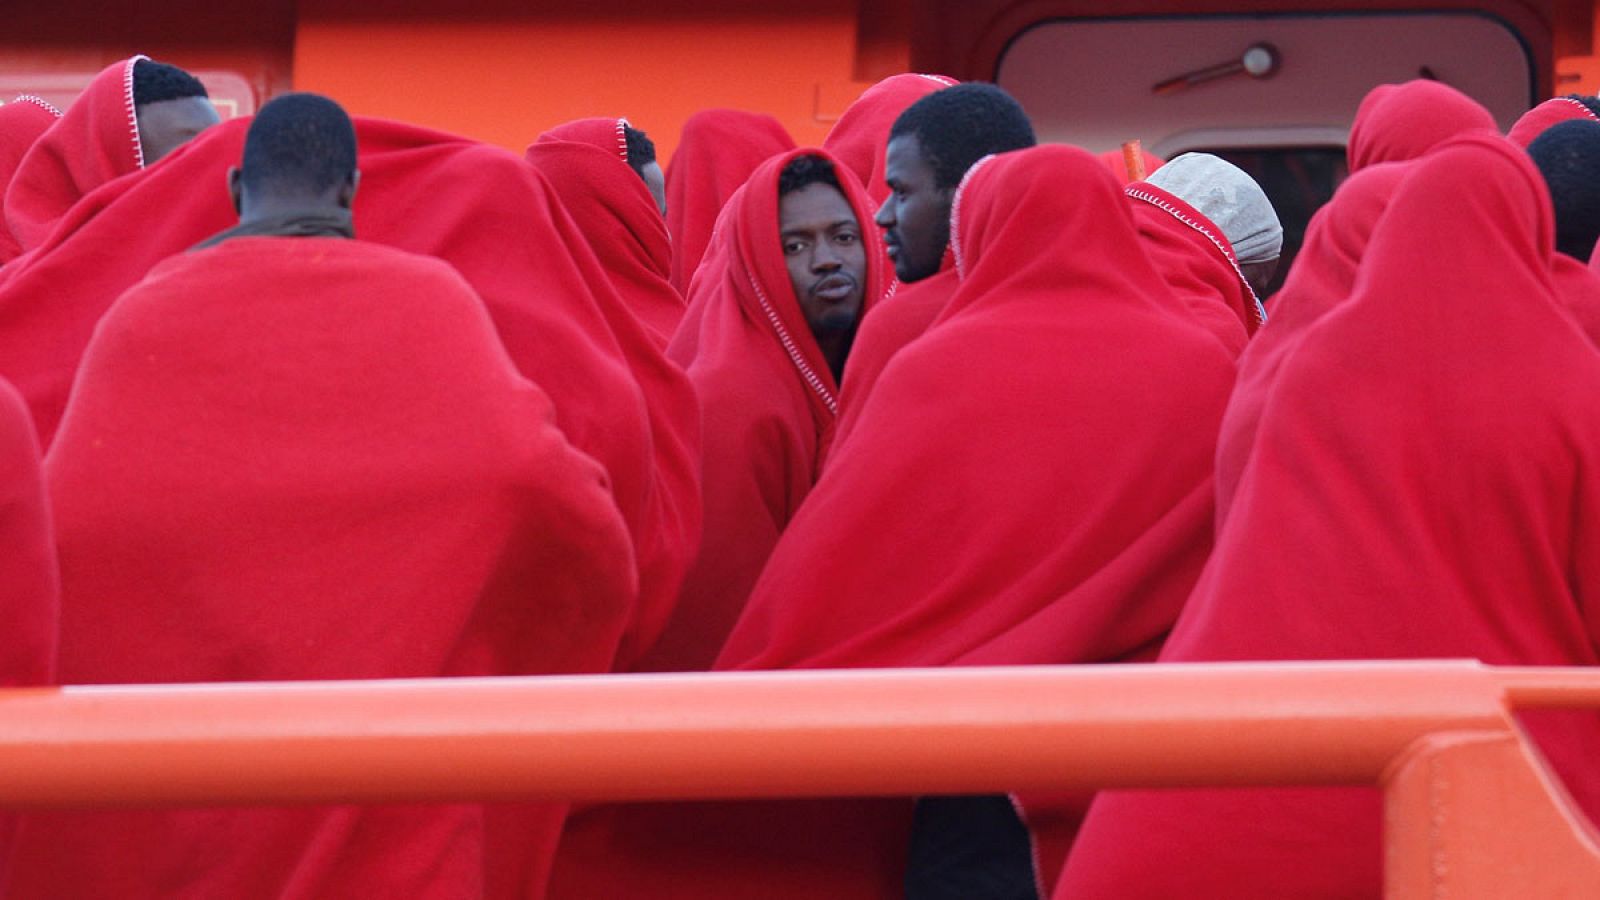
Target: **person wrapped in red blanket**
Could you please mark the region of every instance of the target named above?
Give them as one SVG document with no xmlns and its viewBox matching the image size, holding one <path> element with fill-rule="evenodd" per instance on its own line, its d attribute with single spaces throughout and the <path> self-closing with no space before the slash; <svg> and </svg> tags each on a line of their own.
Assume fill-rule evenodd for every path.
<svg viewBox="0 0 1600 900">
<path fill-rule="evenodd" d="M 1372 231 L 1392 194 L 1404 176 L 1408 163 L 1383 163 L 1369 166 L 1351 176 L 1341 185 L 1332 200 L 1312 217 L 1300 252 L 1280 291 L 1274 296 L 1272 318 L 1246 348 L 1239 360 L 1239 371 L 1219 435 L 1216 472 L 1216 522 L 1224 522 L 1248 460 L 1263 409 L 1283 363 L 1315 324 L 1349 297 Z"/>
<path fill-rule="evenodd" d="M 353 128 L 336 103 L 293 93 L 265 105 L 252 125 L 235 183 L 242 224 L 194 251 L 165 261 L 115 303 L 96 329 L 46 468 L 63 558 L 62 680 L 71 683 L 138 683 L 416 677 L 606 671 L 629 614 L 637 582 L 628 537 L 601 467 L 568 444 L 542 391 L 517 373 L 477 295 L 447 263 L 350 238 L 356 155 Z M 515 835 L 517 859 L 500 856 L 483 806 L 459 805 L 39 814 L 26 819 L 7 897 L 338 896 L 474 897 L 538 895 L 537 885 L 508 885 L 497 865 L 541 867 L 563 808 L 521 811 L 530 828 Z"/>
<path fill-rule="evenodd" d="M 1418 79 L 1398 84 L 1384 84 L 1373 88 L 1361 102 L 1352 125 L 1347 151 L 1349 169 L 1352 173 L 1372 164 L 1416 159 L 1447 139 L 1468 131 L 1498 131 L 1495 121 L 1486 108 L 1457 89 L 1438 81 Z"/>
<path fill-rule="evenodd" d="M 101 185 L 150 165 L 219 120 L 202 83 L 184 71 L 137 54 L 102 70 L 59 120 L 30 147 L 5 190 L 4 209 L 8 228 L 23 251 L 39 246 L 78 200 Z"/>
<path fill-rule="evenodd" d="M 30 95 L 21 95 L 0 107 L 0 201 L 23 158 L 34 142 L 62 116 L 61 111 L 43 99 Z M 20 246 L 0 216 L 0 266 L 13 259 L 22 251 Z"/>
<path fill-rule="evenodd" d="M 1541 135 L 1557 124 L 1568 121 L 1600 122 L 1600 97 L 1572 94 L 1547 100 L 1535 106 L 1520 117 L 1507 133 L 1507 138 L 1525 150 Z"/>
<path fill-rule="evenodd" d="M 1600 538 L 1600 420 L 1592 411 L 1600 385 L 1600 355 L 1562 308 L 1549 271 L 1555 235 L 1550 201 L 1539 174 L 1520 150 L 1497 134 L 1462 137 L 1416 162 L 1373 232 L 1352 297 L 1308 333 L 1284 365 L 1264 410 L 1253 453 L 1209 565 L 1160 658 L 1172 662 L 1283 659 L 1475 658 L 1491 664 L 1593 666 L 1600 662 L 1600 556 L 1593 551 Z M 1294 898 L 1376 897 L 1381 894 L 1380 797 L 1374 788 L 1105 791 L 1094 801 L 1055 896 Z M 1578 803 L 1591 817 L 1600 811 L 1600 781 L 1593 763 L 1600 727 L 1595 713 L 1540 713 L 1520 716 Z"/>
<path fill-rule="evenodd" d="M 671 247 L 664 216 L 665 201 L 663 177 L 650 138 L 621 118 L 590 118 L 567 123 L 544 133 L 525 152 L 525 159 L 546 176 L 625 303 L 664 350 L 684 315 L 685 299 L 670 283 Z"/>
<path fill-rule="evenodd" d="M 795 142 L 781 123 L 770 115 L 727 109 L 706 109 L 694 114 L 685 122 L 678 146 L 666 171 L 667 222 L 672 241 L 671 284 L 686 298 L 694 275 L 704 256 L 717 218 L 726 201 L 761 163 L 775 155 L 795 148 Z"/>
</svg>

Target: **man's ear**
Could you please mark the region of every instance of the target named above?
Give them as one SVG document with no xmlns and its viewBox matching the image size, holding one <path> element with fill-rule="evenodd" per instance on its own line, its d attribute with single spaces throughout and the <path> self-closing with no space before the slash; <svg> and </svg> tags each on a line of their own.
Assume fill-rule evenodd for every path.
<svg viewBox="0 0 1600 900">
<path fill-rule="evenodd" d="M 345 209 L 352 209 L 353 201 L 360 179 L 360 170 L 353 170 L 347 180 L 341 187 L 337 199 L 340 206 Z"/>
<path fill-rule="evenodd" d="M 239 167 L 229 167 L 227 174 L 228 188 L 232 204 L 236 214 L 242 214 L 242 174 Z"/>
</svg>

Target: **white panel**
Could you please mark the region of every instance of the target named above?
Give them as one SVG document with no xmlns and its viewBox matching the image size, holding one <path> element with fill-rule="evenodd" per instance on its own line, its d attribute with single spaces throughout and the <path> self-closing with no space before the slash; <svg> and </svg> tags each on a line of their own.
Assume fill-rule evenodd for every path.
<svg viewBox="0 0 1600 900">
<path fill-rule="evenodd" d="M 1078 144 L 1096 152 L 1114 149 L 1124 140 L 1139 138 L 1152 150 L 1169 154 L 1193 145 L 1191 132 L 1224 131 L 1239 138 L 1238 144 L 1288 144 L 1311 133 L 1346 135 L 1360 100 L 1376 84 L 1414 79 L 1425 65 L 1442 80 L 1484 103 L 1505 129 L 1531 105 L 1531 61 L 1516 35 L 1495 18 L 1463 13 L 1226 16 L 1054 21 L 1038 25 L 1018 36 L 1002 57 L 997 82 L 1024 104 L 1042 141 Z M 1268 41 L 1282 52 L 1282 66 L 1275 76 L 1257 80 L 1239 74 L 1164 96 L 1152 93 L 1154 84 L 1180 74 L 1238 58 L 1248 46 Z"/>
</svg>

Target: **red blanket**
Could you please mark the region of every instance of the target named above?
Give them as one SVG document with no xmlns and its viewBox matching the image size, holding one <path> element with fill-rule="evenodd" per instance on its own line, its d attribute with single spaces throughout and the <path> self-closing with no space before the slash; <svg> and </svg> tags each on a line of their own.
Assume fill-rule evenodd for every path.
<svg viewBox="0 0 1600 900">
<path fill-rule="evenodd" d="M 25 404 L 10 385 L 0 380 L 0 476 L 0 553 L 0 594 L 6 625 L 7 645 L 0 655 L 0 687 L 48 684 L 53 681 L 59 623 L 59 585 L 55 544 L 40 466 L 40 449 Z"/>
<path fill-rule="evenodd" d="M 52 105 L 41 99 L 30 95 L 22 95 L 0 107 L 0 201 L 4 198 L 5 191 L 26 153 L 41 135 L 61 117 L 61 112 Z M 21 252 L 20 246 L 4 222 L 0 220 L 0 266 L 13 259 Z"/>
<path fill-rule="evenodd" d="M 897 352 L 924 334 L 943 310 L 959 283 L 952 258 L 947 251 L 941 270 L 934 275 L 912 284 L 900 284 L 862 321 L 846 367 L 840 393 L 838 421 L 829 455 L 843 443 L 847 435 L 853 431 L 867 400 L 883 371 Z"/>
<path fill-rule="evenodd" d="M 1559 252 L 1552 257 L 1552 278 L 1557 297 L 1563 308 L 1571 315 L 1578 326 L 1591 341 L 1600 347 L 1600 276 L 1578 261 Z"/>
<path fill-rule="evenodd" d="M 1507 137 L 1514 143 L 1525 149 L 1538 137 L 1550 128 L 1561 122 L 1575 120 L 1600 121 L 1598 117 L 1583 104 L 1577 100 L 1565 97 L 1557 97 L 1540 103 L 1521 116 L 1507 133 Z"/>
<path fill-rule="evenodd" d="M 67 111 L 31 148 L 21 161 L 5 192 L 4 207 L 8 228 L 24 252 L 41 244 L 71 207 L 92 190 L 123 175 L 139 170 L 144 165 L 133 101 L 133 67 L 143 56 L 138 55 L 106 67 L 96 76 Z"/>
<path fill-rule="evenodd" d="M 526 150 L 525 158 L 543 173 L 591 247 L 626 305 L 641 321 L 664 350 L 686 309 L 684 299 L 670 283 L 671 249 L 665 221 L 641 178 L 627 164 L 626 144 L 622 136 L 623 119 L 585 119 L 548 131 Z"/>
<path fill-rule="evenodd" d="M 1491 664 L 1596 666 L 1600 621 L 1600 557 L 1593 549 L 1600 538 L 1600 420 L 1592 411 L 1600 385 L 1600 356 L 1561 311 L 1551 283 L 1552 212 L 1542 179 L 1519 149 L 1496 135 L 1462 139 L 1423 158 L 1396 192 L 1375 231 L 1352 299 L 1325 319 L 1285 364 L 1263 415 L 1252 461 L 1203 578 L 1162 654 L 1163 661 L 1475 657 Z M 1381 890 L 1378 794 L 1370 788 L 1107 792 L 1097 799 L 1057 892 L 1057 897 L 1376 897 Z M 1600 812 L 1600 780 L 1593 764 L 1600 717 L 1588 712 L 1564 718 L 1527 716 L 1530 729 L 1589 815 Z"/>
<path fill-rule="evenodd" d="M 1271 318 L 1240 356 L 1238 374 L 1219 435 L 1216 470 L 1216 522 L 1224 522 L 1250 455 L 1262 411 L 1282 365 L 1312 327 L 1350 295 L 1371 234 L 1390 197 L 1408 170 L 1406 162 L 1371 165 L 1350 177 L 1339 188 L 1332 201 L 1317 212 L 1309 223 L 1302 248 L 1280 291 L 1272 299 Z"/>
<path fill-rule="evenodd" d="M 1468 131 L 1485 130 L 1499 132 L 1492 116 L 1482 105 L 1454 88 L 1437 81 L 1419 79 L 1403 83 L 1380 85 L 1369 92 L 1360 105 L 1352 125 L 1347 151 L 1349 170 L 1353 172 L 1378 162 L 1397 162 L 1415 159 L 1449 138 Z"/>
<path fill-rule="evenodd" d="M 59 585 L 56 549 L 40 465 L 40 451 L 25 404 L 12 387 L 0 379 L 0 549 L 0 609 L 6 623 L 6 644 L 0 652 L 0 688 L 42 685 L 54 682 L 60 620 Z M 15 847 L 17 816 L 0 812 L 0 874 L 8 870 Z"/>
<path fill-rule="evenodd" d="M 874 215 L 889 193 L 885 180 L 885 154 L 890 130 L 900 114 L 922 97 L 960 82 L 942 75 L 905 73 L 883 79 L 864 92 L 845 111 L 829 131 L 823 146 L 855 174 L 868 191 Z"/>
<path fill-rule="evenodd" d="M 672 240 L 671 284 L 682 294 L 688 297 L 691 281 L 707 249 L 714 224 L 725 202 L 760 164 L 774 155 L 793 149 L 796 144 L 781 123 L 770 115 L 723 109 L 711 109 L 695 113 L 685 122 L 678 146 L 666 170 L 667 221 Z"/>
<path fill-rule="evenodd" d="M 1198 324 L 1217 337 L 1230 356 L 1237 357 L 1266 318 L 1259 299 L 1239 268 L 1230 242 L 1218 227 L 1186 202 L 1153 184 L 1138 182 L 1125 187 L 1145 250 L 1172 294 L 1181 299 Z"/>
<path fill-rule="evenodd" d="M 96 329 L 47 468 L 63 559 L 62 678 L 70 684 L 370 678 L 606 671 L 632 606 L 636 580 L 628 538 L 600 466 L 567 444 L 546 395 L 516 372 L 477 296 L 449 265 L 377 245 L 327 238 L 240 238 L 165 262 L 117 302 Z M 519 868 L 540 868 L 552 851 L 562 807 L 521 810 L 516 848 L 486 848 L 484 809 L 476 805 L 61 814 L 28 817 L 9 890 L 19 896 L 95 897 L 244 896 L 278 897 L 523 895 L 497 880 Z"/>
<path fill-rule="evenodd" d="M 514 363 L 552 397 L 560 426 L 574 444 L 603 464 L 634 539 L 641 572 L 641 606 L 619 652 L 618 667 L 628 667 L 661 629 L 698 538 L 697 438 L 688 383 L 625 308 L 583 237 L 541 176 L 513 154 L 411 125 L 357 118 L 362 184 L 355 201 L 356 233 L 366 239 L 445 260 L 461 272 L 483 300 Z M 22 261 L 0 290 L 0 374 L 11 379 L 28 400 L 46 445 L 54 432 L 75 368 L 93 327 L 112 300 L 164 259 L 236 223 L 225 190 L 196 187 L 223 184 L 225 170 L 238 162 L 248 121 L 234 120 L 208 130 L 141 175 L 107 184 L 77 204 L 45 245 Z"/>
</svg>

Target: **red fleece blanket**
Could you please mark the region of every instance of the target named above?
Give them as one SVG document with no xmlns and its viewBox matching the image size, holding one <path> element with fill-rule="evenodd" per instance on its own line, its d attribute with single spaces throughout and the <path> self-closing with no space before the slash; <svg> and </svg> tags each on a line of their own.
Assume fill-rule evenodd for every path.
<svg viewBox="0 0 1600 900">
<path fill-rule="evenodd" d="M 795 142 L 778 120 L 770 115 L 726 109 L 709 109 L 692 114 L 684 124 L 679 143 L 666 170 L 667 221 L 673 244 L 672 251 L 671 284 L 686 297 L 694 275 L 706 251 L 716 219 L 726 201 L 760 164 L 772 156 L 795 148 Z"/>
<path fill-rule="evenodd" d="M 0 107 L 0 201 L 4 198 L 5 191 L 27 151 L 61 116 L 61 111 L 39 98 L 23 94 Z M 20 255 L 21 248 L 4 221 L 0 219 L 0 266 Z"/>
<path fill-rule="evenodd" d="M 841 385 L 838 422 L 828 454 L 832 455 L 854 429 L 867 400 L 883 371 L 895 354 L 925 333 L 942 312 L 959 283 L 951 256 L 946 252 L 941 271 L 918 282 L 898 285 L 861 323 Z"/>
<path fill-rule="evenodd" d="M 1349 169 L 1352 173 L 1375 163 L 1415 160 L 1449 138 L 1471 131 L 1499 132 L 1491 114 L 1479 103 L 1458 90 L 1438 81 L 1419 79 L 1403 83 L 1380 85 L 1369 92 L 1360 105 L 1352 125 L 1347 151 Z"/>
<path fill-rule="evenodd" d="M 4 208 L 8 228 L 23 252 L 41 245 L 76 202 L 101 185 L 144 167 L 133 99 L 133 67 L 144 56 L 135 56 L 106 67 L 94 78 L 68 110 L 27 151 L 5 191 Z"/>
<path fill-rule="evenodd" d="M 1172 293 L 1182 300 L 1196 321 L 1219 340 L 1235 359 L 1263 322 L 1260 301 L 1240 270 L 1230 242 L 1218 227 L 1186 202 L 1153 184 L 1138 182 L 1125 187 L 1146 252 Z"/>
<path fill-rule="evenodd" d="M 1302 248 L 1280 291 L 1271 300 L 1271 318 L 1241 354 L 1235 386 L 1222 423 L 1218 444 L 1216 473 L 1217 523 L 1224 522 L 1250 455 L 1262 411 L 1282 365 L 1312 327 L 1349 297 L 1371 234 L 1390 197 L 1406 173 L 1408 163 L 1386 163 L 1367 167 L 1343 182 L 1331 202 L 1318 211 L 1309 223 Z"/>
<path fill-rule="evenodd" d="M 566 442 L 545 393 L 517 374 L 477 296 L 445 263 L 380 246 L 331 238 L 240 238 L 165 262 L 117 302 L 96 329 L 47 468 L 63 559 L 62 679 L 70 684 L 418 677 L 606 671 L 632 606 L 636 580 L 628 538 L 600 466 Z M 560 805 L 518 810 L 514 847 L 477 805 L 55 814 L 27 817 L 9 891 L 18 896 L 96 897 L 243 896 L 272 897 L 525 895 L 505 879 L 545 866 L 563 813 Z"/>
<path fill-rule="evenodd" d="M 885 157 L 889 133 L 896 119 L 910 106 L 929 94 L 960 83 L 956 80 L 940 75 L 902 73 L 883 79 L 864 92 L 845 111 L 829 131 L 822 146 L 854 172 L 868 192 L 874 215 L 889 193 L 885 180 Z"/>
<path fill-rule="evenodd" d="M 526 150 L 525 158 L 543 173 L 588 242 L 626 305 L 649 330 L 663 349 L 677 328 L 685 309 L 685 300 L 670 282 L 671 248 L 666 223 L 640 176 L 628 166 L 622 119 L 587 119 L 566 124 L 543 134 Z"/>
<path fill-rule="evenodd" d="M 1523 114 L 1507 133 L 1507 137 L 1514 143 L 1525 149 L 1538 137 L 1550 128 L 1562 122 L 1575 120 L 1600 121 L 1598 117 L 1579 101 L 1571 98 L 1559 97 L 1544 101 Z"/>
<path fill-rule="evenodd" d="M 1543 180 L 1519 149 L 1495 135 L 1459 139 L 1416 163 L 1373 233 L 1353 297 L 1314 329 L 1285 364 L 1263 413 L 1255 450 L 1208 567 L 1162 655 L 1163 660 L 1475 658 L 1494 664 L 1593 666 L 1600 662 L 1600 553 L 1600 421 L 1592 409 L 1600 384 L 1600 356 L 1561 309 L 1552 285 L 1553 219 Z M 1107 791 L 1096 800 L 1057 891 L 1056 897 L 1377 897 L 1381 892 L 1380 801 L 1374 788 Z M 1523 719 L 1583 809 L 1600 811 L 1600 781 L 1592 761 L 1600 739 L 1600 715 L 1535 713 Z"/>
</svg>

